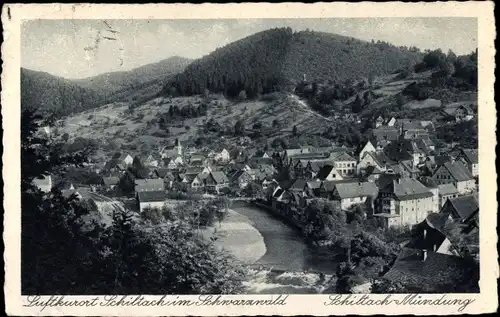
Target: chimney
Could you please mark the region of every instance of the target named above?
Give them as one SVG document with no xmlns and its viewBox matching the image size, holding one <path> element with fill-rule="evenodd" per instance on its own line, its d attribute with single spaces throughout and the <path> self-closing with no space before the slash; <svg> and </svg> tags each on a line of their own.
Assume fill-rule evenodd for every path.
<svg viewBox="0 0 500 317">
<path fill-rule="evenodd" d="M 427 251 L 428 250 L 424 249 L 422 251 L 421 257 L 422 261 L 425 261 L 427 258 Z"/>
</svg>

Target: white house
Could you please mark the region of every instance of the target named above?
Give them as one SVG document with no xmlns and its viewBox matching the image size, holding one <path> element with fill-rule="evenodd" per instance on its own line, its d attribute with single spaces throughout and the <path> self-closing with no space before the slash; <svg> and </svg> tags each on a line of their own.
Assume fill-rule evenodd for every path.
<svg viewBox="0 0 500 317">
<path fill-rule="evenodd" d="M 479 168 L 478 155 L 478 151 L 475 149 L 462 149 L 456 159 L 458 161 L 460 161 L 465 164 L 471 173 L 473 177 L 475 177 L 479 176 Z"/>
<path fill-rule="evenodd" d="M 133 157 L 130 155 L 126 153 L 122 153 L 118 160 L 119 162 L 120 163 L 126 166 L 131 165 L 133 162 Z"/>
<path fill-rule="evenodd" d="M 335 168 L 342 177 L 351 177 L 355 175 L 357 170 L 357 164 L 356 159 L 355 159 L 346 153 L 345 152 L 341 152 L 334 155 L 329 156 L 334 160 L 334 166 Z"/>
<path fill-rule="evenodd" d="M 417 180 L 408 178 L 397 178 L 383 185 L 378 194 L 374 216 L 384 220 L 384 225 L 388 227 L 395 226 L 393 227 L 412 226 L 421 223 L 434 208 L 434 196 L 429 189 Z"/>
<path fill-rule="evenodd" d="M 339 201 L 341 209 L 345 210 L 354 205 L 367 203 L 366 202 L 368 198 L 372 199 L 372 202 L 376 198 L 378 193 L 378 189 L 374 182 L 369 182 L 353 182 L 351 183 L 340 183 L 336 185 L 333 194 L 333 199 Z"/>
<path fill-rule="evenodd" d="M 453 161 L 451 162 L 446 162 L 442 165 L 437 168 L 434 173 L 432 177 L 434 181 L 438 184 L 443 184 L 450 183 L 454 185 L 460 194 L 465 194 L 473 192 L 476 188 L 475 180 L 471 173 L 463 163 L 459 162 Z"/>
<path fill-rule="evenodd" d="M 375 147 L 372 143 L 373 142 L 367 141 L 363 148 L 361 150 L 359 154 L 359 158 L 363 158 L 365 153 L 370 152 L 375 153 L 377 151 Z"/>
<path fill-rule="evenodd" d="M 230 158 L 230 154 L 226 149 L 222 149 L 219 153 L 216 153 L 214 159 L 219 162 L 229 162 Z"/>
<path fill-rule="evenodd" d="M 340 180 L 344 179 L 343 178 L 339 172 L 338 172 L 334 166 L 328 165 L 326 165 L 321 168 L 316 176 L 316 178 L 322 181 Z"/>
<path fill-rule="evenodd" d="M 139 207 L 140 212 L 142 213 L 146 208 L 156 208 L 161 209 L 165 204 L 166 199 L 166 195 L 164 191 L 147 191 L 143 192 L 139 192 L 137 195 L 137 200 Z"/>
<path fill-rule="evenodd" d="M 38 187 L 41 191 L 46 192 L 50 192 L 52 188 L 52 180 L 51 175 L 44 176 L 42 179 L 36 178 L 33 180 L 34 185 Z"/>
</svg>

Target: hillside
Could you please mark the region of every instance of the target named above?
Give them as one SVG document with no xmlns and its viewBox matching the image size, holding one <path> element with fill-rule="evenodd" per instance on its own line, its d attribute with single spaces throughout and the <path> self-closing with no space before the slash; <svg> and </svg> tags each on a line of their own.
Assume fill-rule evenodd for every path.
<svg viewBox="0 0 500 317">
<path fill-rule="evenodd" d="M 229 44 L 192 63 L 181 73 L 175 76 L 168 82 L 163 91 L 167 95 L 189 95 L 202 93 L 207 89 L 213 92 L 225 94 L 230 97 L 237 96 L 242 90 L 249 97 L 278 90 L 290 90 L 306 76 L 307 80 L 318 81 L 334 81 L 338 82 L 357 78 L 388 74 L 400 69 L 411 67 L 421 60 L 422 54 L 415 49 L 399 48 L 383 42 L 372 43 L 333 34 L 307 31 L 293 33 L 292 28 L 280 28 L 260 32 Z"/>
<path fill-rule="evenodd" d="M 156 81 L 163 81 L 171 75 L 181 72 L 191 61 L 190 59 L 174 56 L 155 63 L 148 64 L 128 71 L 122 71 L 106 73 L 88 78 L 74 80 L 72 81 L 85 88 L 89 88 L 99 92 L 108 98 L 112 97 L 123 90 L 137 89 L 141 89 L 143 85 L 147 83 L 150 85 Z"/>
<path fill-rule="evenodd" d="M 183 70 L 185 66 L 189 64 L 190 60 L 179 57 L 172 57 L 156 63 L 146 65 L 129 71 L 108 73 L 84 79 L 70 80 L 55 76 L 47 73 L 21 68 L 21 100 L 23 109 L 37 109 L 43 114 L 59 117 L 76 113 L 114 102 L 125 101 L 136 103 L 141 103 L 154 98 L 162 88 L 169 76 Z"/>
<path fill-rule="evenodd" d="M 54 116 L 66 115 L 78 112 L 104 104 L 105 98 L 98 92 L 92 89 L 82 87 L 69 80 L 43 72 L 34 71 L 27 69 L 21 68 L 21 105 L 22 109 L 27 109 L 36 110 L 40 113 L 49 116 Z"/>
</svg>

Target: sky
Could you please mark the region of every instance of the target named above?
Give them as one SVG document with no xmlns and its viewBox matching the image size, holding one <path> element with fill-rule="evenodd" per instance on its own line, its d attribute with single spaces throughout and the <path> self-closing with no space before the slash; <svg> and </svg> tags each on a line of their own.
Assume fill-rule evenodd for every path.
<svg viewBox="0 0 500 317">
<path fill-rule="evenodd" d="M 88 77 L 111 71 L 125 71 L 174 56 L 190 58 L 198 58 L 208 54 L 217 48 L 257 32 L 276 27 L 291 27 L 294 31 L 309 30 L 340 34 L 364 40 L 379 40 L 388 42 L 398 46 L 415 46 L 423 50 L 441 48 L 445 53 L 451 48 L 457 55 L 469 53 L 477 48 L 477 18 L 350 18 L 294 19 L 172 20 L 32 20 L 23 22 L 21 34 L 21 66 L 29 69 L 47 72 L 54 75 L 72 79 Z"/>
</svg>

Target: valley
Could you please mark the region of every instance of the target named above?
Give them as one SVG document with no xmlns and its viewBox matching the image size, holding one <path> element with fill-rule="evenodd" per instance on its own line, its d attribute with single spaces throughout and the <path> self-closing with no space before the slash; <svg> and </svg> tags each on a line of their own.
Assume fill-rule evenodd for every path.
<svg viewBox="0 0 500 317">
<path fill-rule="evenodd" d="M 103 200 L 107 205 L 106 222 L 89 224 L 88 235 L 79 236 L 85 245 L 102 246 L 102 251 L 85 253 L 96 263 L 96 276 L 107 274 L 115 278 L 103 281 L 105 290 L 142 291 L 143 278 L 158 293 L 173 285 L 169 292 L 235 293 L 242 292 L 266 293 L 287 292 L 307 293 L 408 292 L 476 291 L 477 285 L 478 194 L 479 190 L 478 150 L 477 50 L 465 55 L 393 45 L 382 41 L 362 41 L 349 37 L 307 30 L 295 32 L 290 28 L 274 28 L 239 39 L 194 60 L 175 56 L 128 71 L 107 73 L 83 79 L 66 79 L 22 68 L 21 97 L 23 113 L 23 154 L 36 164 L 34 168 L 24 161 L 23 185 L 27 203 L 48 210 L 43 221 L 52 224 L 53 204 L 64 210 L 55 227 L 82 212 L 102 213 Z M 414 280 L 404 279 L 414 267 L 424 267 Z M 444 265 L 437 272 L 433 271 L 433 260 Z M 121 263 L 113 273 L 104 271 L 115 263 Z M 434 276 L 447 276 L 434 284 L 428 281 Z M 436 229 L 438 219 L 443 228 Z"/>
</svg>

